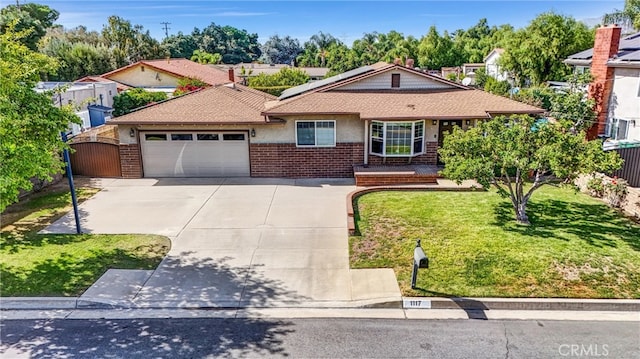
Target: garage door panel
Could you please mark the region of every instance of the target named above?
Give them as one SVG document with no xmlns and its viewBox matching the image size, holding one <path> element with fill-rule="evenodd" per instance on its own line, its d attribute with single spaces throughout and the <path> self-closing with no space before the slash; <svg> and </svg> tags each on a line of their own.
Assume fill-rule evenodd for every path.
<svg viewBox="0 0 640 359">
<path fill-rule="evenodd" d="M 246 134 L 238 133 L 226 134 L 211 132 L 194 132 L 191 141 L 171 141 L 171 132 L 166 132 L 167 141 L 147 141 L 144 135 L 141 140 L 144 172 L 146 177 L 205 177 L 228 176 L 250 176 L 248 143 Z M 219 140 L 197 140 L 197 138 L 217 139 Z M 225 142 L 224 138 L 234 138 Z M 189 138 L 189 136 L 180 136 L 180 138 Z"/>
</svg>

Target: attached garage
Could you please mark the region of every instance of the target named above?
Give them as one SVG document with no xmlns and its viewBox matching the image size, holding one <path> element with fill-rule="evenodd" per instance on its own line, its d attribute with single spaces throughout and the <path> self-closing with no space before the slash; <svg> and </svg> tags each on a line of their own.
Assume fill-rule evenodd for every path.
<svg viewBox="0 0 640 359">
<path fill-rule="evenodd" d="M 145 177 L 238 177 L 250 175 L 248 136 L 246 132 L 178 131 L 140 131 L 140 140 L 143 163 L 143 172 Z"/>
</svg>

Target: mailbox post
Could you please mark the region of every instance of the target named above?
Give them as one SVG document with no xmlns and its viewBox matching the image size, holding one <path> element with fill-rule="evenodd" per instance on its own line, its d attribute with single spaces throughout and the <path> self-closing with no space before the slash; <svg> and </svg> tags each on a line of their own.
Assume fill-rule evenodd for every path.
<svg viewBox="0 0 640 359">
<path fill-rule="evenodd" d="M 419 238 L 416 243 L 416 246 L 414 250 L 414 257 L 412 277 L 411 284 L 411 288 L 414 289 L 416 288 L 417 276 L 419 268 L 428 268 L 429 262 L 427 257 L 424 251 L 421 247 L 421 241 Z"/>
</svg>

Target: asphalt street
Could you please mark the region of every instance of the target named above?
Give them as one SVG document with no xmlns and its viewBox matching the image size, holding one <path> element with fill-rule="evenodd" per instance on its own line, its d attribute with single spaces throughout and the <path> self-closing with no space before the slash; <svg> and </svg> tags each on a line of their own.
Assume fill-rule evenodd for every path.
<svg viewBox="0 0 640 359">
<path fill-rule="evenodd" d="M 346 358 L 574 358 L 581 357 L 640 358 L 640 324 L 635 322 L 545 321 L 536 320 L 528 321 L 353 319 L 164 319 L 87 320 L 56 319 L 52 320 L 4 320 L 1 325 L 0 358 L 218 358 L 239 357 Z"/>
</svg>

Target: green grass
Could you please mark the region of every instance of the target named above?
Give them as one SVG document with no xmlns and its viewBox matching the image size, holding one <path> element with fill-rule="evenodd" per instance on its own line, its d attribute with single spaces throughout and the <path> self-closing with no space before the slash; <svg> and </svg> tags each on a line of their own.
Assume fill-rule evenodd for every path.
<svg viewBox="0 0 640 359">
<path fill-rule="evenodd" d="M 567 188 L 544 187 L 533 194 L 528 211 L 532 226 L 522 226 L 515 222 L 510 202 L 493 191 L 485 192 L 379 192 L 363 195 L 357 199 L 356 224 L 361 236 L 350 237 L 351 268 L 374 268 L 385 267 L 394 269 L 404 295 L 429 296 L 524 297 L 616 298 L 640 298 L 640 226 L 626 218 L 599 201 Z M 422 245 L 430 260 L 430 269 L 420 269 L 416 290 L 409 288 L 415 239 L 422 239 Z"/>
<path fill-rule="evenodd" d="M 157 266 L 169 249 L 170 243 L 166 237 L 151 235 L 65 235 L 37 234 L 37 232 L 72 209 L 69 191 L 60 186 L 31 196 L 7 209 L 2 215 L 2 231 L 0 239 L 0 296 L 76 296 L 81 294 L 105 272 L 110 268 L 131 269 L 153 269 Z M 85 200 L 98 191 L 96 188 L 78 188 L 79 201 Z"/>
</svg>

